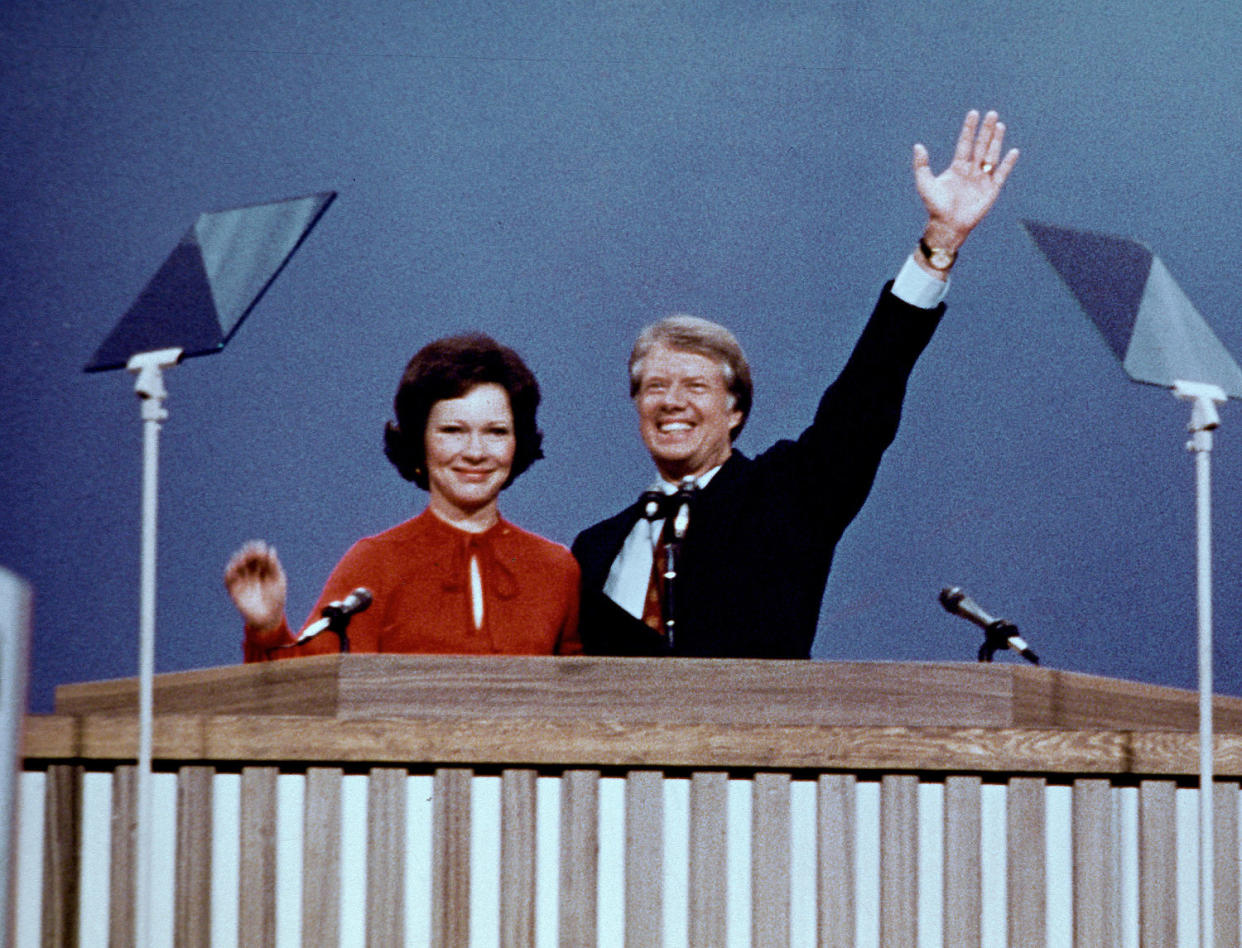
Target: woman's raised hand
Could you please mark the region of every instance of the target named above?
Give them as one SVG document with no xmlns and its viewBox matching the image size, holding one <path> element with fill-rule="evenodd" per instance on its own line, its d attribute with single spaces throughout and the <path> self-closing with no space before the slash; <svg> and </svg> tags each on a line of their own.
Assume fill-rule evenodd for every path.
<svg viewBox="0 0 1242 948">
<path fill-rule="evenodd" d="M 287 591 L 287 579 L 274 548 L 261 539 L 246 542 L 230 559 L 224 571 L 224 583 L 231 598 L 248 625 L 258 630 L 272 629 L 280 624 L 284 616 Z"/>
</svg>

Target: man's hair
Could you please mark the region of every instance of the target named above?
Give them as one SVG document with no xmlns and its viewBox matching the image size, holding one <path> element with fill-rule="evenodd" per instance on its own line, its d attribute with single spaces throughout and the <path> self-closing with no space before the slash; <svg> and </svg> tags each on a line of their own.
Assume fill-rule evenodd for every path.
<svg viewBox="0 0 1242 948">
<path fill-rule="evenodd" d="M 509 477 L 503 486 L 507 487 L 536 460 L 544 456 L 541 447 L 543 437 L 537 426 L 536 414 L 541 395 L 535 377 L 515 351 L 479 332 L 436 340 L 419 350 L 407 365 L 394 398 L 395 421 L 386 423 L 384 434 L 384 452 L 402 477 L 427 490 L 429 484 L 425 458 L 425 431 L 432 406 L 438 401 L 462 397 L 479 384 L 495 383 L 502 386 L 508 394 L 514 421 L 515 453 Z"/>
<path fill-rule="evenodd" d="M 659 345 L 704 356 L 720 366 L 727 389 L 734 399 L 733 407 L 741 413 L 741 420 L 730 432 L 730 440 L 736 440 L 746 422 L 753 401 L 753 385 L 749 366 L 740 344 L 731 331 L 715 322 L 687 314 L 675 314 L 644 328 L 636 340 L 629 359 L 630 395 L 632 399 L 637 395 L 641 386 L 645 360 L 653 348 Z"/>
</svg>

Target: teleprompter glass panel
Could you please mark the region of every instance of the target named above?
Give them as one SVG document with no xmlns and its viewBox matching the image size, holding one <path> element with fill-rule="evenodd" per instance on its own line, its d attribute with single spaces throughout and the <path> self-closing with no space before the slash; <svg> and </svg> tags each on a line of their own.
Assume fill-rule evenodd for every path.
<svg viewBox="0 0 1242 948">
<path fill-rule="evenodd" d="M 175 247 L 136 300 L 95 353 L 85 372 L 123 368 L 134 354 L 162 349 L 182 348 L 186 357 L 217 353 L 234 334 L 335 197 L 335 192 L 325 192 L 297 198 L 201 214 Z"/>
<path fill-rule="evenodd" d="M 1242 398 L 1242 370 L 1173 278 L 1164 264 L 1145 244 L 1125 238 L 1024 221 L 1023 225 L 1134 381 L 1170 387 L 1178 380 L 1218 385 L 1229 397 Z"/>
</svg>

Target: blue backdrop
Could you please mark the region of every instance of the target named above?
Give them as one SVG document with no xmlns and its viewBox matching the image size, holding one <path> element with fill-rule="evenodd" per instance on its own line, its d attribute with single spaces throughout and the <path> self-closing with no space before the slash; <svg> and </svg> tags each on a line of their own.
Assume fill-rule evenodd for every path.
<svg viewBox="0 0 1242 948">
<path fill-rule="evenodd" d="M 699 313 L 734 327 L 753 362 L 758 401 L 739 447 L 751 452 L 800 429 L 856 339 L 881 283 L 895 273 L 923 224 L 909 169 L 911 144 L 924 141 L 941 169 L 967 107 L 1000 109 L 1023 156 L 996 210 L 969 242 L 954 275 L 948 317 L 914 374 L 902 430 L 865 509 L 839 548 L 815 647 L 815 657 L 971 660 L 979 638 L 935 602 L 941 586 L 960 583 L 988 608 L 1016 622 L 1049 666 L 1192 687 L 1195 680 L 1193 461 L 1184 448 L 1189 410 L 1161 389 L 1132 384 L 1018 224 L 1022 217 L 1136 237 L 1150 243 L 1232 352 L 1242 353 L 1238 251 L 1242 9 L 1233 1 L 1180 5 L 986 2 L 587 3 L 329 3 L 10 0 L 0 7 L 0 467 L 0 563 L 30 579 L 37 593 L 32 707 L 48 709 L 55 683 L 135 674 L 141 430 L 129 375 L 82 375 L 83 365 L 199 212 L 335 188 L 341 194 L 227 350 L 172 369 L 162 457 L 157 671 L 239 662 L 241 629 L 219 579 L 229 552 L 251 536 L 274 541 L 290 574 L 290 614 L 300 621 L 346 546 L 421 509 L 424 498 L 383 459 L 380 435 L 404 361 L 428 339 L 475 327 L 517 346 L 541 378 L 547 455 L 503 497 L 505 516 L 562 542 L 633 497 L 652 477 L 627 397 L 624 361 L 636 330 L 672 310 Z M 1214 452 L 1218 689 L 1242 695 L 1237 646 L 1242 412 L 1229 404 Z"/>
</svg>

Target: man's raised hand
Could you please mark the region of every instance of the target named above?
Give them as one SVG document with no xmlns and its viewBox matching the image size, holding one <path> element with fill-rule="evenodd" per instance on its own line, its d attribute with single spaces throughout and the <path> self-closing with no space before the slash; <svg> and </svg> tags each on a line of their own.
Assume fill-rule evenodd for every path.
<svg viewBox="0 0 1242 948">
<path fill-rule="evenodd" d="M 969 234 L 989 212 L 1019 157 L 1019 150 L 1013 147 L 1001 157 L 1006 127 L 995 111 L 989 111 L 980 123 L 979 113 L 971 109 L 964 119 L 951 164 L 937 176 L 932 173 L 928 151 L 921 143 L 914 146 L 913 167 L 916 188 L 930 216 L 924 238 L 928 245 L 956 252 Z"/>
</svg>

